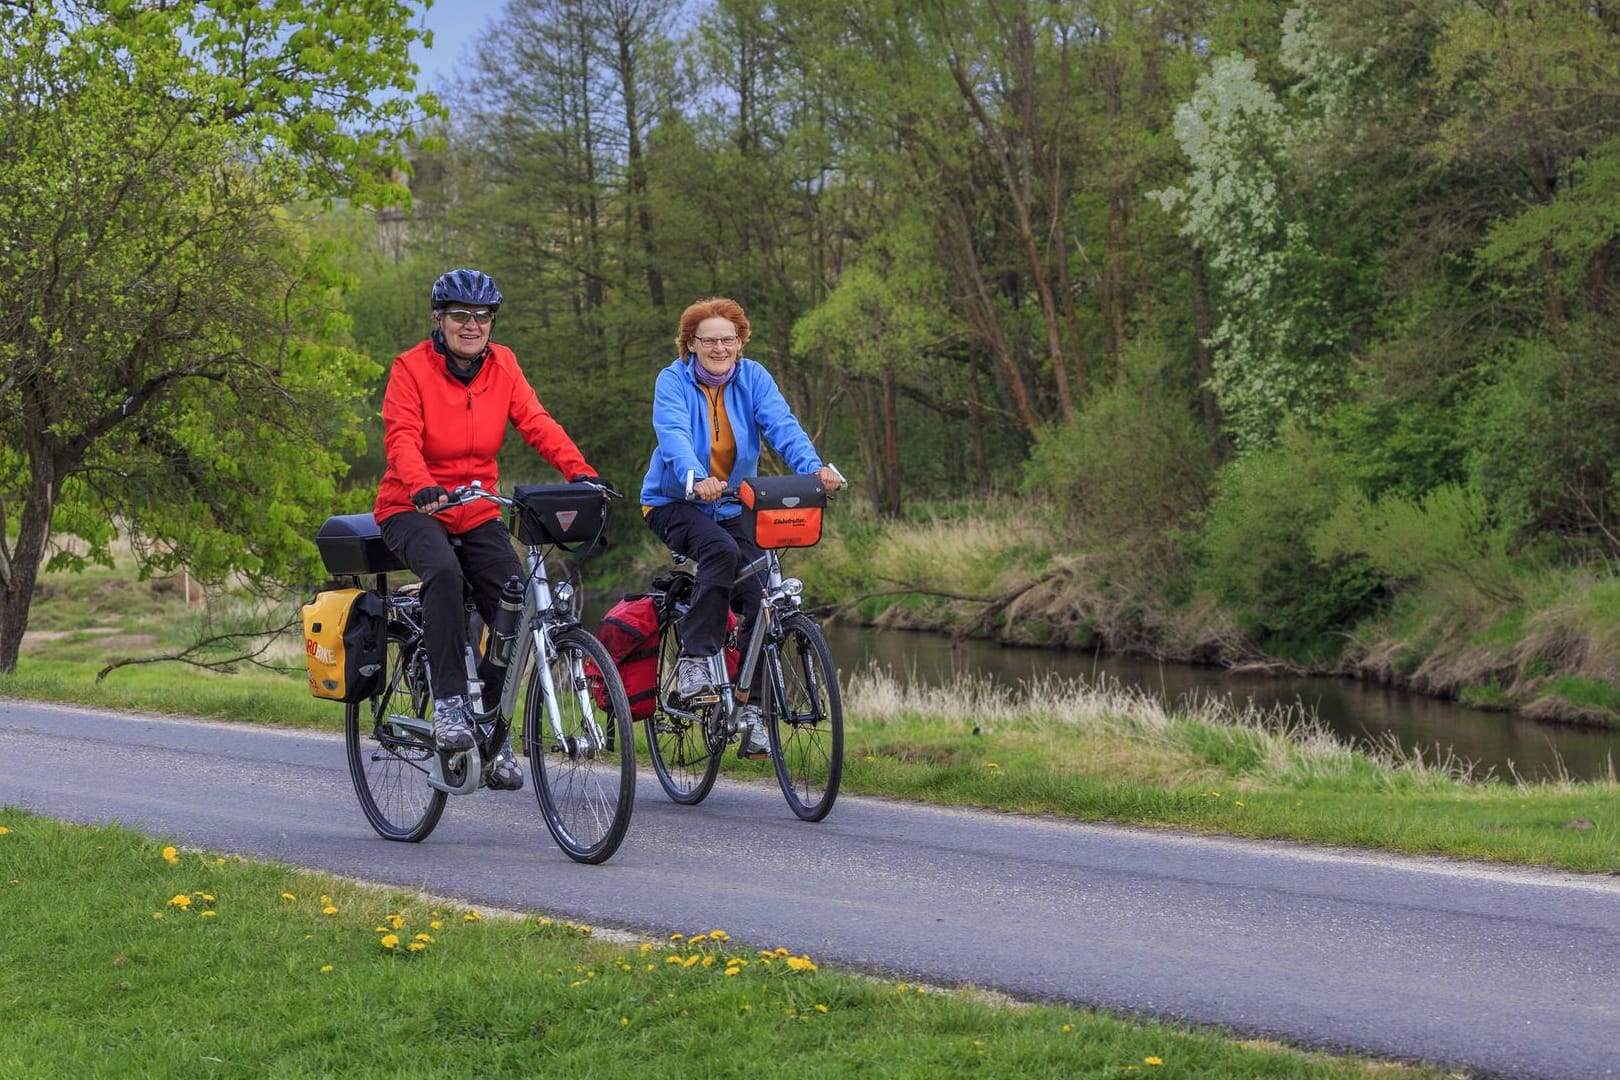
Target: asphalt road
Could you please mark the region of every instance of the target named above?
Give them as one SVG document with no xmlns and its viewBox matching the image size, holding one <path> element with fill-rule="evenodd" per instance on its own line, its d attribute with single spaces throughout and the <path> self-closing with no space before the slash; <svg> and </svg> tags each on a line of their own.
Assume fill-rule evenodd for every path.
<svg viewBox="0 0 1620 1080">
<path fill-rule="evenodd" d="M 1494 869 L 1438 860 L 1395 858 L 1275 843 L 1242 842 L 842 796 L 828 820 L 811 826 L 792 817 L 774 784 L 721 783 L 699 807 L 673 805 L 644 768 L 629 838 L 608 864 L 576 865 L 552 845 L 529 791 L 454 797 L 436 833 L 419 846 L 384 842 L 366 826 L 350 786 L 340 737 L 0 700 L 0 803 L 80 823 L 114 821 L 175 842 L 280 861 L 507 909 L 541 913 L 654 935 L 724 928 L 739 942 L 916 981 L 992 988 L 1013 995 L 1208 1024 L 1304 1046 L 1447 1064 L 1487 1076 L 1581 1078 L 1620 1076 L 1620 878 Z"/>
</svg>

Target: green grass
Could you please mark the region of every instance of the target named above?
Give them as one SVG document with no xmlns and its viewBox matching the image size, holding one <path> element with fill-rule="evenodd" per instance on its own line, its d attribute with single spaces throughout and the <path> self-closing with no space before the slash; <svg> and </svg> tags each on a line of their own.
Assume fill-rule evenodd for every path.
<svg viewBox="0 0 1620 1080">
<path fill-rule="evenodd" d="M 6 913 L 6 963 L 0 966 L 0 1074 L 7 1077 L 516 1076 L 623 1077 L 934 1077 L 957 1074 L 1000 1077 L 1438 1077 L 1454 1073 L 1326 1055 L 1164 1023 L 1129 1021 L 1086 1010 L 1010 1002 L 970 990 L 950 992 L 820 968 L 811 956 L 737 946 L 718 926 L 678 927 L 661 941 L 606 940 L 599 932 L 538 914 L 480 913 L 448 902 L 204 851 L 183 851 L 119 828 L 72 826 L 0 808 L 0 909 Z"/>
</svg>

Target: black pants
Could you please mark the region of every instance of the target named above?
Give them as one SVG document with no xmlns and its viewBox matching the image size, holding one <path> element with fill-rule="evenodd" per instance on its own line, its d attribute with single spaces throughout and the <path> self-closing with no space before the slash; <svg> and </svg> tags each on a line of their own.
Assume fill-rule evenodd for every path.
<svg viewBox="0 0 1620 1080">
<path fill-rule="evenodd" d="M 452 538 L 439 518 L 410 511 L 393 515 L 380 524 L 384 541 L 420 579 L 424 638 L 434 695 L 440 699 L 466 694 L 467 680 L 464 656 L 467 643 L 467 627 L 464 604 L 468 592 L 486 626 L 493 620 L 503 584 L 514 575 L 521 576 L 521 566 L 504 523 L 496 519 Z M 478 677 L 484 682 L 483 704 L 486 709 L 495 705 L 506 669 L 481 662 Z"/>
<path fill-rule="evenodd" d="M 651 529 L 670 549 L 698 562 L 691 605 L 677 628 L 682 644 L 682 655 L 705 658 L 721 651 L 726 631 L 726 610 L 736 610 L 740 618 L 739 633 L 746 634 L 768 580 L 762 569 L 753 588 L 733 585 L 740 568 L 761 557 L 762 550 L 742 535 L 740 516 L 717 522 L 691 503 L 673 503 L 653 508 L 646 519 Z"/>
</svg>

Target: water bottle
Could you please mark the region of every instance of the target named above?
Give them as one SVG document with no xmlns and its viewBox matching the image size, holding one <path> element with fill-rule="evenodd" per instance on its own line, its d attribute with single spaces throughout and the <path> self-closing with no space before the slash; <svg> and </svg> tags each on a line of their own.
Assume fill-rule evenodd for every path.
<svg viewBox="0 0 1620 1080">
<path fill-rule="evenodd" d="M 490 628 L 490 642 L 487 659 L 496 666 L 505 667 L 510 659 L 520 617 L 524 604 L 524 592 L 521 580 L 516 576 L 511 576 L 503 586 L 493 622 Z"/>
</svg>

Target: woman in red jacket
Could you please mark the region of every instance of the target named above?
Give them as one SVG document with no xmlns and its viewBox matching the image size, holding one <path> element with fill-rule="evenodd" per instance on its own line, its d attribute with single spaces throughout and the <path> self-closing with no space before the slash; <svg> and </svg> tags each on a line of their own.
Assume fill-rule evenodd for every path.
<svg viewBox="0 0 1620 1080">
<path fill-rule="evenodd" d="M 510 422 L 533 448 L 570 480 L 596 477 L 572 440 L 541 404 L 510 349 L 490 341 L 492 324 L 502 298 L 492 278 L 478 270 L 456 269 L 437 279 L 431 293 L 433 328 L 430 338 L 393 359 L 382 408 L 386 465 L 374 509 L 385 542 L 419 578 L 428 666 L 435 697 L 433 735 L 441 749 L 460 750 L 473 747 L 464 656 L 468 644 L 462 602 L 466 585 L 486 625 L 492 621 L 503 584 L 522 570 L 497 505 L 483 500 L 447 509 L 450 489 L 477 481 L 487 490 L 498 490 L 497 455 Z M 522 772 L 508 745 L 488 764 L 484 781 L 492 788 L 516 790 L 523 786 Z M 485 664 L 480 670 L 487 707 L 499 693 L 504 669 Z"/>
</svg>

